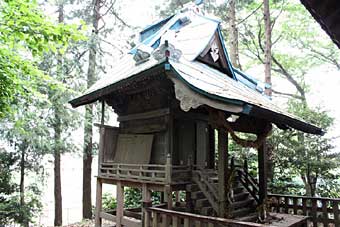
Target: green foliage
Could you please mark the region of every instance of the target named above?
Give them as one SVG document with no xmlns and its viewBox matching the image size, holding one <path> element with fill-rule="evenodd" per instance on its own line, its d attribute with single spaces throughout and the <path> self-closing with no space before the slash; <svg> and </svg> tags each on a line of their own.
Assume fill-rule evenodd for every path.
<svg viewBox="0 0 340 227">
<path fill-rule="evenodd" d="M 129 208 L 134 208 L 141 207 L 142 198 L 142 194 L 140 189 L 136 188 L 125 188 L 124 193 L 124 207 Z"/>
<path fill-rule="evenodd" d="M 308 134 L 293 130 L 282 131 L 276 129 L 270 139 L 270 143 L 274 146 L 274 158 L 276 177 L 273 183 L 273 191 L 284 191 L 284 187 L 280 184 L 280 178 L 288 184 L 293 184 L 292 188 L 286 187 L 285 193 L 297 192 L 300 194 L 306 194 L 310 196 L 321 195 L 331 197 L 339 195 L 336 186 L 336 180 L 338 176 L 337 172 L 339 161 L 338 153 L 332 152 L 332 141 L 325 136 L 320 136 Z M 288 104 L 291 112 L 307 121 L 318 125 L 327 131 L 333 123 L 333 119 L 327 115 L 327 113 L 319 108 L 311 109 L 305 104 L 299 101 L 294 100 L 290 100 Z M 298 177 L 303 184 L 296 184 Z M 293 188 L 299 188 L 305 190 L 297 190 Z"/>
<path fill-rule="evenodd" d="M 117 201 L 116 200 L 112 195 L 108 193 L 104 193 L 102 198 L 102 202 L 103 210 L 108 211 L 116 209 L 117 205 Z"/>
<path fill-rule="evenodd" d="M 76 41 L 84 38 L 77 30 L 76 25 L 55 24 L 45 17 L 38 7 L 36 1 L 18 0 L 7 0 L 0 3 L 0 88 L 0 118 L 11 112 L 11 106 L 18 95 L 27 97 L 36 95 L 36 89 L 42 82 L 49 83 L 48 77 L 36 67 L 35 61 L 41 57 L 45 53 L 49 51 L 63 53 L 70 41 Z"/>
<path fill-rule="evenodd" d="M 27 221 L 31 222 L 35 216 L 41 209 L 40 197 L 40 192 L 35 184 L 33 184 L 26 188 L 26 192 L 25 205 L 23 206 L 20 205 L 20 198 L 18 193 L 19 189 L 17 184 L 13 182 L 15 166 L 19 158 L 16 154 L 12 152 L 8 152 L 0 148 L 0 225 L 5 225 L 13 223 L 23 223 Z"/>
<path fill-rule="evenodd" d="M 125 201 L 124 207 L 130 208 L 134 208 L 141 207 L 142 199 L 142 194 L 140 189 L 136 188 L 125 188 L 124 193 L 124 203 Z M 151 195 L 151 199 L 153 204 L 160 204 L 160 192 L 152 192 Z"/>
</svg>

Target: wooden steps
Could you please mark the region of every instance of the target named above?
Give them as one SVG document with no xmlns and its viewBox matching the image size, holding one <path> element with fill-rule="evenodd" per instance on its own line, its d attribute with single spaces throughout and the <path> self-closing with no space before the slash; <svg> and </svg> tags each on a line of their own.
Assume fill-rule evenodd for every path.
<svg viewBox="0 0 340 227">
<path fill-rule="evenodd" d="M 185 189 L 190 192 L 193 208 L 194 213 L 207 216 L 216 216 L 216 211 L 213 209 L 214 205 L 216 206 L 217 204 L 211 204 L 211 198 L 210 200 L 205 196 L 208 194 L 213 194 L 210 192 L 202 192 L 205 190 L 209 190 L 209 188 L 218 188 L 218 180 L 216 171 L 209 170 L 205 171 L 204 169 L 200 174 L 205 176 L 208 180 L 210 185 L 209 187 L 206 186 L 207 182 L 204 182 L 205 186 L 202 188 L 200 188 L 201 183 L 196 178 L 196 183 L 188 184 Z M 253 221 L 257 219 L 256 212 L 256 204 L 255 200 L 240 182 L 236 176 L 233 183 L 233 194 L 232 203 L 230 204 L 229 211 L 230 212 L 228 216 L 232 218 Z"/>
</svg>

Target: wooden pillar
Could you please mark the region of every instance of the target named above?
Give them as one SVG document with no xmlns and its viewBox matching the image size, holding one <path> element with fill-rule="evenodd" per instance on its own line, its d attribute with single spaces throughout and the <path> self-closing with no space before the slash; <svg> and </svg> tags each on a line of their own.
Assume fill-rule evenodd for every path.
<svg viewBox="0 0 340 227">
<path fill-rule="evenodd" d="M 104 136 L 105 132 L 104 123 L 105 103 L 106 102 L 102 101 L 101 119 L 100 136 L 99 146 L 98 161 L 98 171 L 97 175 L 98 175 L 96 186 L 96 201 L 95 220 L 95 227 L 101 227 L 102 225 L 102 220 L 100 216 L 100 212 L 102 211 L 102 182 L 100 178 L 101 172 L 101 170 L 100 172 L 103 157 L 104 143 Z"/>
<path fill-rule="evenodd" d="M 95 219 L 95 227 L 101 227 L 102 225 L 102 220 L 100 216 L 100 213 L 102 209 L 102 184 L 101 179 L 97 178 L 96 195 L 96 202 Z"/>
<path fill-rule="evenodd" d="M 121 182 L 119 180 L 117 183 L 117 195 L 116 197 L 117 201 L 116 218 L 116 226 L 118 227 L 122 227 L 122 221 L 124 209 L 124 187 L 123 187 Z"/>
<path fill-rule="evenodd" d="M 149 213 L 146 212 L 145 208 L 153 206 L 152 205 L 151 196 L 151 192 L 148 188 L 147 184 L 143 184 L 142 189 L 142 223 L 144 227 L 148 227 L 150 223 L 150 218 Z"/>
<path fill-rule="evenodd" d="M 167 185 L 165 187 L 165 201 L 167 204 L 167 209 L 171 210 L 173 208 L 173 204 L 172 191 L 171 186 Z"/>
<path fill-rule="evenodd" d="M 225 130 L 221 129 L 219 129 L 218 134 L 218 185 L 219 207 L 219 217 L 223 217 L 222 218 L 226 216 L 227 206 L 227 188 L 228 166 L 228 135 Z"/>
<path fill-rule="evenodd" d="M 266 146 L 266 142 L 264 141 L 262 145 L 258 148 L 258 164 L 259 184 L 259 196 L 260 204 L 264 205 L 263 206 L 263 210 L 264 212 L 265 210 L 265 204 L 267 197 L 267 159 Z M 264 216 L 261 218 L 265 218 L 266 215 L 263 211 L 262 216 Z"/>
<path fill-rule="evenodd" d="M 172 209 L 173 204 L 172 195 L 171 183 L 172 171 L 172 161 L 170 153 L 167 156 L 166 160 L 165 171 L 165 178 L 166 184 L 164 189 L 165 193 L 165 200 L 167 203 L 167 205 L 168 209 Z"/>
</svg>

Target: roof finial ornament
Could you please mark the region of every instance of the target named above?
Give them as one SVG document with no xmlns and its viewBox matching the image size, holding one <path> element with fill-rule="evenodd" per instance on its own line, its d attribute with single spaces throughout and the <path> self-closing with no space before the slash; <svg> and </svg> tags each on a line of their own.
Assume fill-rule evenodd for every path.
<svg viewBox="0 0 340 227">
<path fill-rule="evenodd" d="M 196 0 L 193 2 L 189 2 L 184 5 L 182 10 L 180 11 L 183 12 L 190 11 L 190 10 L 196 13 L 200 14 L 204 14 L 202 4 L 203 6 L 204 0 Z"/>
<path fill-rule="evenodd" d="M 182 54 L 182 52 L 178 49 L 175 48 L 174 45 L 171 44 L 167 41 L 169 40 L 165 40 L 163 44 L 157 49 L 152 53 L 153 57 L 158 61 L 161 61 L 170 59 L 174 61 L 178 61 L 180 58 Z"/>
</svg>

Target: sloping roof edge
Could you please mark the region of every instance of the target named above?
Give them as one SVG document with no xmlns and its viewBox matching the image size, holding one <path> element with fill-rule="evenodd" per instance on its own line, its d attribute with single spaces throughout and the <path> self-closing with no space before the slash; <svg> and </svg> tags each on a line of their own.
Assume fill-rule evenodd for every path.
<svg viewBox="0 0 340 227">
<path fill-rule="evenodd" d="M 336 45 L 340 48 L 340 23 L 339 21 L 340 17 L 339 12 L 340 8 L 340 4 L 337 10 L 338 13 L 334 16 L 327 13 L 327 17 L 323 17 L 321 14 L 320 10 L 317 6 L 316 8 L 316 3 L 320 4 L 324 4 L 323 6 L 330 2 L 329 0 L 325 1 L 315 1 L 312 3 L 308 0 L 300 0 L 301 2 L 310 13 L 315 20 L 319 23 L 322 28 L 328 35 Z M 332 0 L 332 2 L 335 2 L 339 0 L 337 0 Z M 330 17 L 333 16 L 333 18 Z M 336 30 L 337 28 L 338 32 Z"/>
<path fill-rule="evenodd" d="M 136 73 L 128 77 L 118 81 L 114 83 L 99 89 L 86 94 L 80 96 L 69 101 L 73 108 L 92 103 L 98 100 L 101 100 L 104 96 L 108 95 L 117 88 L 123 84 L 132 81 L 138 77 L 145 76 L 150 76 L 150 73 L 155 72 L 164 71 L 164 61 L 156 64 L 140 72 L 136 72 Z"/>
<path fill-rule="evenodd" d="M 218 101 L 222 101 L 228 103 L 243 106 L 243 110 L 242 113 L 247 115 L 254 116 L 259 118 L 266 119 L 265 116 L 269 117 L 273 123 L 279 125 L 283 124 L 298 130 L 308 133 L 319 135 L 323 135 L 324 133 L 321 128 L 293 117 L 276 112 L 259 106 L 239 100 L 230 99 L 213 94 L 211 94 L 201 89 L 194 86 L 184 79 L 179 72 L 175 68 L 171 66 L 172 71 L 174 71 L 177 78 L 181 81 L 187 86 L 194 91 L 207 97 Z"/>
</svg>

